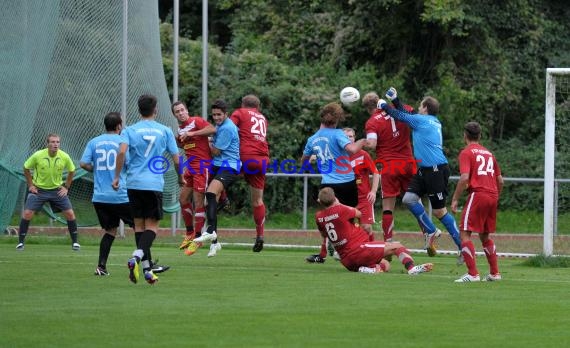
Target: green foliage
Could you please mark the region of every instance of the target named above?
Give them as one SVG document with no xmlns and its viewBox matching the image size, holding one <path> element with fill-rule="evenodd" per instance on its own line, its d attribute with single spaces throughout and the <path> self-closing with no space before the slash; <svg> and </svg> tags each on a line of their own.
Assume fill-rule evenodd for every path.
<svg viewBox="0 0 570 348">
<path fill-rule="evenodd" d="M 517 177 L 538 178 L 543 177 L 544 151 L 540 141 L 529 139 L 525 139 L 511 138 L 513 139 L 498 142 L 489 146 L 490 150 L 494 152 L 504 177 Z M 521 210 L 533 210 L 543 206 L 543 186 L 541 182 L 533 184 L 531 183 L 513 183 L 505 184 L 500 199 L 500 207 L 508 209 Z"/>
<path fill-rule="evenodd" d="M 320 107 L 329 102 L 338 100 L 338 93 L 342 87 L 350 85 L 359 89 L 362 95 L 373 90 L 381 95 L 388 86 L 396 86 L 403 101 L 415 106 L 424 95 L 432 95 L 440 100 L 445 150 L 455 175 L 457 155 L 463 146 L 462 129 L 465 122 L 474 120 L 483 124 L 485 145 L 494 151 L 506 176 L 541 177 L 543 169 L 542 148 L 545 68 L 549 66 L 570 66 L 570 21 L 570 8 L 560 1 L 519 0 L 503 2 L 487 0 L 475 2 L 460 0 L 386 0 L 352 1 L 319 0 L 315 1 L 289 0 L 225 0 L 216 3 L 210 11 L 224 14 L 223 25 L 218 18 L 210 24 L 216 29 L 226 25 L 229 30 L 224 39 L 215 35 L 210 38 L 209 98 L 223 97 L 235 108 L 244 94 L 254 93 L 260 96 L 264 113 L 270 121 L 269 137 L 273 159 L 299 158 L 306 138 L 316 130 L 319 123 L 316 116 Z M 180 98 L 187 101 L 191 109 L 198 109 L 201 102 L 201 43 L 181 38 Z M 542 199 L 541 187 L 522 184 L 506 186 L 500 203 L 514 209 L 534 209 Z M 269 186 L 267 198 L 277 195 L 270 207 L 272 211 L 288 211 L 298 198 L 300 184 L 297 179 L 286 192 Z M 361 137 L 367 116 L 361 107 L 351 107 L 345 125 L 354 126 Z M 163 52 L 167 78 L 171 78 L 171 52 L 167 27 L 163 25 Z M 248 194 L 243 184 L 237 191 L 238 198 Z M 198 38 L 195 32 L 187 38 Z"/>
</svg>

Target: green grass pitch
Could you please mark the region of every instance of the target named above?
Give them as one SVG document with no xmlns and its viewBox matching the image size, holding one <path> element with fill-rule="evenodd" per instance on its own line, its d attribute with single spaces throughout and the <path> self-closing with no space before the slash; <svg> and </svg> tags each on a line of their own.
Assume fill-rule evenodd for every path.
<svg viewBox="0 0 570 348">
<path fill-rule="evenodd" d="M 331 259 L 324 264 L 306 264 L 303 259 L 309 252 L 267 248 L 258 254 L 248 249 L 226 246 L 213 258 L 207 258 L 205 248 L 189 258 L 174 246 L 159 244 L 153 248 L 154 257 L 173 268 L 160 276 L 159 282 L 154 287 L 142 281 L 135 285 L 129 282 L 126 262 L 133 249 L 129 242 L 118 240 L 112 251 L 108 266 L 111 276 L 96 278 L 93 274 L 98 254 L 97 243 L 84 244 L 81 252 L 73 252 L 67 243 L 28 243 L 24 252 L 15 252 L 15 239 L 6 237 L 0 240 L 0 347 L 328 347 L 541 347 L 563 347 L 570 343 L 570 268 L 537 268 L 522 266 L 522 259 L 500 259 L 503 281 L 462 284 L 453 283 L 466 269 L 455 266 L 455 257 L 441 256 L 429 259 L 424 255 L 414 255 L 416 263 L 435 262 L 434 272 L 413 277 L 407 275 L 397 260 L 393 260 L 391 273 L 372 275 L 347 272 L 338 262 Z M 477 258 L 482 276 L 487 272 L 486 259 Z"/>
</svg>

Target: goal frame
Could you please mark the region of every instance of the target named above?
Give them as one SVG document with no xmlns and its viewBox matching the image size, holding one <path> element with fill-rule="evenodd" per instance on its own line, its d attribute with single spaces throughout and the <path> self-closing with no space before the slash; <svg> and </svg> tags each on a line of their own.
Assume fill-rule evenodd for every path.
<svg viewBox="0 0 570 348">
<path fill-rule="evenodd" d="M 553 252 L 553 244 L 555 227 L 555 175 L 554 171 L 555 151 L 556 90 L 556 76 L 570 75 L 570 68 L 546 68 L 546 75 L 545 112 L 545 136 L 544 183 L 544 230 L 543 253 L 547 256 L 552 256 Z"/>
</svg>

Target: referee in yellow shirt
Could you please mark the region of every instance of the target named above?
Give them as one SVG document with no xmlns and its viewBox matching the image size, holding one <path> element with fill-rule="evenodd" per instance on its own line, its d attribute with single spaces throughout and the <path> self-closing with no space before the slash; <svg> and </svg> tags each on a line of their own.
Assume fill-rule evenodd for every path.
<svg viewBox="0 0 570 348">
<path fill-rule="evenodd" d="M 35 213 L 40 210 L 45 203 L 49 202 L 52 208 L 62 211 L 67 221 L 68 228 L 72 242 L 72 250 L 76 251 L 80 250 L 80 245 L 77 240 L 77 225 L 75 215 L 70 201 L 68 197 L 68 192 L 71 185 L 75 171 L 75 167 L 69 155 L 60 149 L 60 137 L 56 134 L 49 134 L 47 137 L 47 148 L 37 151 L 24 162 L 24 173 L 28 187 L 28 194 L 19 227 L 19 241 L 17 245 L 16 250 L 20 251 L 24 250 L 24 243 L 30 222 Z M 63 184 L 63 173 L 65 169 L 67 172 L 67 176 L 65 184 Z"/>
</svg>

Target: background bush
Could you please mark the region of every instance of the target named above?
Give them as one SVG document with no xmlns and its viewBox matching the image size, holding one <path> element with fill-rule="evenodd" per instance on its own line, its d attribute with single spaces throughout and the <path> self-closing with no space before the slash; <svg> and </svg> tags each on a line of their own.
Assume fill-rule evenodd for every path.
<svg viewBox="0 0 570 348">
<path fill-rule="evenodd" d="M 268 118 L 271 157 L 278 159 L 300 159 L 305 140 L 319 127 L 318 111 L 325 103 L 338 100 L 338 92 L 347 85 L 357 87 L 362 94 L 374 90 L 381 94 L 390 86 L 395 86 L 403 100 L 415 106 L 424 95 L 433 95 L 440 100 L 445 150 L 451 164 L 453 175 L 458 175 L 456 157 L 463 146 L 462 131 L 465 121 L 477 120 L 484 128 L 484 142 L 496 155 L 506 177 L 543 177 L 544 84 L 546 67 L 570 67 L 570 9 L 564 1 L 513 0 L 509 1 L 418 0 L 412 1 L 386 0 L 354 1 L 320 0 L 225 0 L 210 3 L 209 90 L 208 100 L 223 98 L 234 108 L 239 106 L 242 95 L 253 93 L 261 97 L 263 114 Z M 194 113 L 201 109 L 201 1 L 183 0 L 181 4 L 181 21 L 179 95 Z M 269 211 L 288 211 L 298 209 L 302 190 L 301 179 L 269 180 L 265 198 Z M 501 206 L 511 209 L 533 210 L 542 205 L 542 185 L 508 184 L 501 198 Z M 170 87 L 172 75 L 171 2 L 162 0 L 160 8 L 162 18 L 161 35 L 165 70 Z M 356 127 L 358 136 L 365 136 L 363 129 L 367 116 L 361 107 L 352 107 L 343 126 Z M 243 198 L 249 195 L 243 182 L 232 188 L 232 195 Z M 570 177 L 568 165 L 557 164 L 557 177 Z M 562 209 L 570 209 L 562 198 Z M 561 148 L 560 160 L 566 152 Z M 247 199 L 237 199 L 246 204 Z"/>
</svg>

